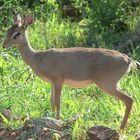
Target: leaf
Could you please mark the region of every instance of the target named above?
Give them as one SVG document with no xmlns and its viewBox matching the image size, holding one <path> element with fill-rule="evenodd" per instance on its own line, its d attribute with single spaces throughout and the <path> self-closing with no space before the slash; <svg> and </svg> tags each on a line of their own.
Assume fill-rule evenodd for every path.
<svg viewBox="0 0 140 140">
<path fill-rule="evenodd" d="M 4 122 L 7 124 L 9 123 L 8 119 L 0 112 L 0 115 Z"/>
</svg>

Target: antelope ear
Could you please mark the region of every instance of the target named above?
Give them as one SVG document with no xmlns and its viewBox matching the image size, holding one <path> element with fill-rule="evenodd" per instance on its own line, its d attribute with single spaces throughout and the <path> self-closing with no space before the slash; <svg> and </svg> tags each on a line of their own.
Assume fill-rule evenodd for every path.
<svg viewBox="0 0 140 140">
<path fill-rule="evenodd" d="M 34 14 L 29 14 L 29 15 L 25 17 L 24 21 L 24 25 L 27 27 L 32 24 L 34 23 L 35 19 L 34 18 Z"/>
<path fill-rule="evenodd" d="M 20 12 L 17 12 L 17 13 L 14 18 L 14 24 L 18 24 L 16 25 L 20 26 L 22 22 L 22 18 L 21 17 Z"/>
</svg>

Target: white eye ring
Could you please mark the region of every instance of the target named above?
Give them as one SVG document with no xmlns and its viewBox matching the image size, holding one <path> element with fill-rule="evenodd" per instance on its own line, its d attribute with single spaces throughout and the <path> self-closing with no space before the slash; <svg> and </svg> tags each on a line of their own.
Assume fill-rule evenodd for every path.
<svg viewBox="0 0 140 140">
<path fill-rule="evenodd" d="M 20 34 L 20 32 L 16 32 L 13 37 L 13 39 L 16 39 Z"/>
</svg>

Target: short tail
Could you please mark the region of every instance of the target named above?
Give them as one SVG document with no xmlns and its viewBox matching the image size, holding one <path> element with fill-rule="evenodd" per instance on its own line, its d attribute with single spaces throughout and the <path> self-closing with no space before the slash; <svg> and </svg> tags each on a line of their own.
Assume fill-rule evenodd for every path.
<svg viewBox="0 0 140 140">
<path fill-rule="evenodd" d="M 137 69 L 140 70 L 140 62 L 136 61 L 135 62 L 137 66 Z"/>
<path fill-rule="evenodd" d="M 129 68 L 130 69 L 140 70 L 140 62 L 137 61 L 130 58 L 129 59 L 130 63 Z"/>
</svg>

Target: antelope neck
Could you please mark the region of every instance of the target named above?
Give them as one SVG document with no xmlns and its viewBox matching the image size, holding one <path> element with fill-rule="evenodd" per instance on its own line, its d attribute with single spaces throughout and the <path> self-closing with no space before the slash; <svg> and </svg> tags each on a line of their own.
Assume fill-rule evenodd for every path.
<svg viewBox="0 0 140 140">
<path fill-rule="evenodd" d="M 21 43 L 20 41 L 19 50 L 21 55 L 26 64 L 32 66 L 34 62 L 34 57 L 36 52 L 31 46 L 29 42 L 27 32 L 25 32 L 24 38 L 23 36 Z"/>
</svg>

